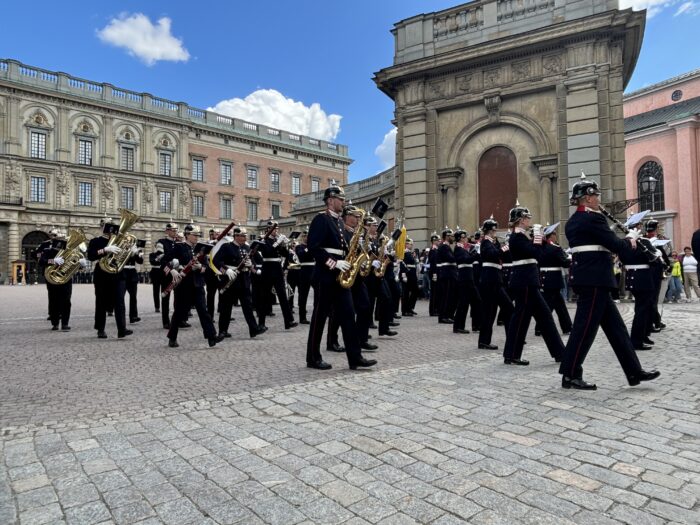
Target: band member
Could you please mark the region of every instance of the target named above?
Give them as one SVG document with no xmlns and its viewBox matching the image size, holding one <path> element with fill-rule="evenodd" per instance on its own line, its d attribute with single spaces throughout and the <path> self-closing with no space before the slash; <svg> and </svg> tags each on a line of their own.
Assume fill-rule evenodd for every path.
<svg viewBox="0 0 700 525">
<path fill-rule="evenodd" d="M 295 321 L 289 304 L 282 266 L 282 262 L 286 257 L 288 250 L 286 246 L 288 239 L 279 233 L 278 223 L 271 219 L 268 223 L 268 232 L 260 248 L 263 263 L 262 268 L 262 276 L 264 284 L 264 297 L 267 301 L 267 307 L 260 312 L 260 325 L 265 326 L 265 318 L 272 309 L 272 304 L 270 291 L 274 288 L 284 319 L 285 329 L 290 329 L 298 325 Z"/>
<path fill-rule="evenodd" d="M 219 319 L 219 337 L 230 337 L 228 330 L 231 318 L 231 311 L 236 298 L 239 302 L 249 329 L 249 336 L 253 338 L 265 332 L 266 328 L 258 326 L 253 311 L 251 296 L 251 270 L 254 264 L 248 255 L 250 248 L 247 244 L 247 229 L 240 227 L 235 227 L 232 242 L 224 244 L 215 255 L 213 263 L 226 277 L 227 281 L 232 281 L 228 288 L 220 294 L 219 305 L 220 310 Z"/>
<path fill-rule="evenodd" d="M 436 260 L 437 256 L 437 250 L 440 244 L 440 238 L 435 231 L 431 236 L 431 246 L 428 257 L 428 267 L 430 283 L 429 316 L 438 316 L 439 292 L 437 266 Z"/>
<path fill-rule="evenodd" d="M 651 317 L 652 325 L 649 329 L 649 333 L 654 332 L 659 332 L 667 326 L 662 322 L 658 306 L 658 302 L 664 279 L 664 271 L 671 266 L 666 253 L 662 250 L 653 249 L 658 252 L 659 258 L 655 261 L 651 263 L 652 275 L 653 282 L 655 286 Z M 657 220 L 653 219 L 646 222 L 645 229 L 646 233 L 645 236 L 651 243 L 657 238 L 659 224 Z"/>
<path fill-rule="evenodd" d="M 455 230 L 455 248 L 454 253 L 457 266 L 457 276 L 456 289 L 457 305 L 454 319 L 453 332 L 460 334 L 468 334 L 469 332 L 466 328 L 466 319 L 469 307 L 472 306 L 472 314 L 478 316 L 478 313 L 474 313 L 474 309 L 477 308 L 481 300 L 474 279 L 473 269 L 474 255 L 474 251 L 471 246 L 467 243 L 467 232 L 458 228 Z"/>
<path fill-rule="evenodd" d="M 307 367 L 323 370 L 333 368 L 329 363 L 323 362 L 320 351 L 320 345 L 325 324 L 330 310 L 337 314 L 340 324 L 350 369 L 376 365 L 376 360 L 368 360 L 362 356 L 352 300 L 351 291 L 342 287 L 338 282 L 338 273 L 351 269 L 351 263 L 344 259 L 348 254 L 348 244 L 343 233 L 344 227 L 340 216 L 345 199 L 343 188 L 333 185 L 324 191 L 324 202 L 327 207 L 326 211 L 315 215 L 309 229 L 309 250 L 313 253 L 316 263 L 313 276 L 314 296 L 314 307 L 308 336 L 306 361 Z"/>
<path fill-rule="evenodd" d="M 163 257 L 163 263 L 166 275 L 178 286 L 174 289 L 175 299 L 175 307 L 167 336 L 169 341 L 169 347 L 174 348 L 179 347 L 177 339 L 179 329 L 193 306 L 197 312 L 204 336 L 211 348 L 224 338 L 217 335 L 216 330 L 206 308 L 203 257 L 192 265 L 190 273 L 184 273 L 184 268 L 200 254 L 194 252 L 201 235 L 200 227 L 189 223 L 184 230 L 185 242 L 177 242 L 173 248 Z"/>
<path fill-rule="evenodd" d="M 368 277 L 368 282 L 375 281 L 373 285 L 376 293 L 376 317 L 378 324 L 378 335 L 392 337 L 398 333 L 390 328 L 399 325 L 394 320 L 393 300 L 389 283 L 385 277 L 388 270 L 388 260 L 383 274 L 379 275 L 390 248 L 389 243 L 392 241 L 387 237 L 381 234 L 375 241 L 372 251 L 376 254 L 377 258 L 373 263 L 373 270 Z"/>
<path fill-rule="evenodd" d="M 531 241 L 527 234 L 532 217 L 528 209 L 517 204 L 509 212 L 509 224 L 512 229 L 508 244 L 513 263 L 510 279 L 510 291 L 515 302 L 515 308 L 510 318 L 503 355 L 505 364 L 528 365 L 529 361 L 521 359 L 525 335 L 532 315 L 540 328 L 548 350 L 555 361 L 560 362 L 564 347 L 563 343 L 554 323 L 550 309 L 540 291 L 540 286 L 538 261 L 541 255 L 543 239 L 542 227 L 538 224 L 534 229 L 534 239 Z"/>
<path fill-rule="evenodd" d="M 578 207 L 567 222 L 565 230 L 573 256 L 570 272 L 570 283 L 578 296 L 577 307 L 571 334 L 568 340 L 559 371 L 562 375 L 562 387 L 589 390 L 595 390 L 597 386 L 583 380 L 583 363 L 601 325 L 624 371 L 631 386 L 654 379 L 661 374 L 657 371 L 644 371 L 635 352 L 628 332 L 610 293 L 617 286 L 613 273 L 611 252 L 618 254 L 630 249 L 636 249 L 636 242 L 639 232 L 632 230 L 627 240 L 618 239 L 610 229 L 600 207 L 600 191 L 596 182 L 583 178 L 572 187 L 570 204 Z"/>
<path fill-rule="evenodd" d="M 38 269 L 39 275 L 43 275 L 45 270 L 46 266 L 42 261 L 42 255 L 44 251 L 52 247 L 53 241 L 57 238 L 59 234 L 59 230 L 56 228 L 52 228 L 49 232 L 49 238 L 41 242 L 32 255 L 36 258 Z M 52 321 L 50 303 L 49 299 L 48 314 L 47 320 Z M 48 292 L 48 286 L 47 289 Z"/>
<path fill-rule="evenodd" d="M 307 317 L 307 304 L 308 296 L 311 285 L 312 274 L 315 263 L 313 256 L 309 250 L 307 245 L 308 239 L 308 229 L 301 234 L 301 242 L 295 248 L 297 258 L 301 266 L 299 271 L 298 282 L 298 304 L 300 324 L 309 324 Z"/>
<path fill-rule="evenodd" d="M 69 324 L 71 311 L 72 279 L 69 279 L 65 284 L 53 284 L 47 281 L 47 285 L 49 308 L 50 319 L 52 326 L 52 330 L 58 330 L 60 321 L 62 331 L 69 331 L 71 328 Z M 63 258 L 58 255 L 60 248 L 55 241 L 61 241 L 65 239 L 62 234 L 57 231 L 53 236 L 53 242 L 42 251 L 40 261 L 39 267 L 44 268 L 50 265 L 61 266 L 65 262 Z M 87 264 L 86 259 L 81 259 L 81 266 L 84 268 Z"/>
<path fill-rule="evenodd" d="M 482 300 L 482 313 L 480 327 L 478 348 L 495 350 L 499 347 L 491 343 L 492 333 L 498 307 L 504 312 L 506 332 L 513 310 L 512 302 L 505 289 L 503 281 L 501 261 L 501 256 L 504 251 L 495 237 L 495 232 L 499 224 L 491 217 L 482 224 L 482 235 L 480 245 L 480 275 L 479 290 Z"/>
<path fill-rule="evenodd" d="M 118 339 L 132 334 L 134 332 L 126 328 L 124 297 L 125 293 L 125 278 L 123 270 L 114 274 L 103 271 L 99 264 L 93 264 L 93 281 L 95 292 L 95 320 L 94 327 L 97 331 L 98 338 L 107 338 L 105 331 L 107 311 L 113 309 L 118 332 Z M 102 235 L 91 239 L 88 245 L 87 256 L 90 261 L 97 262 L 102 258 L 111 254 L 119 254 L 122 250 L 117 246 L 108 244 L 111 238 L 119 232 L 119 226 L 111 218 L 106 218 L 101 221 L 103 229 Z"/>
<path fill-rule="evenodd" d="M 436 263 L 438 273 L 439 299 L 438 307 L 439 319 L 439 323 L 448 324 L 453 324 L 456 307 L 456 290 L 457 272 L 456 263 L 454 255 L 454 246 L 455 240 L 454 231 L 450 228 L 446 227 L 442 232 L 442 242 L 437 250 Z"/>
<path fill-rule="evenodd" d="M 572 325 L 570 316 L 561 292 L 565 285 L 562 269 L 570 267 L 570 259 L 557 242 L 557 224 L 549 227 L 544 232 L 545 241 L 542 247 L 540 261 L 540 274 L 542 293 L 551 310 L 556 312 L 561 330 L 565 335 L 570 333 Z M 536 335 L 539 335 L 539 328 L 536 326 Z"/>
<path fill-rule="evenodd" d="M 294 299 L 299 283 L 299 278 L 301 267 L 296 254 L 296 248 L 297 242 L 295 236 L 289 244 L 287 253 L 284 262 L 285 279 L 287 284 L 288 300 L 291 311 L 294 313 Z M 298 235 L 298 233 L 293 233 L 293 235 Z"/>
<path fill-rule="evenodd" d="M 206 291 L 206 298 L 207 310 L 211 318 L 214 319 L 216 297 L 218 293 L 220 281 L 217 275 L 207 264 L 204 276 Z M 211 228 L 208 233 L 210 242 L 216 243 L 216 240 L 221 231 L 215 228 Z"/>
<path fill-rule="evenodd" d="M 151 267 L 149 273 L 152 289 L 155 312 L 160 313 L 161 297 L 161 282 L 163 278 L 163 271 L 161 268 L 161 261 L 163 257 L 165 248 L 160 242 L 156 242 L 154 251 L 149 254 L 149 262 Z"/>
<path fill-rule="evenodd" d="M 400 279 L 398 273 L 398 266 L 396 262 L 396 256 L 393 244 L 393 240 L 390 239 L 391 247 L 388 246 L 386 255 L 388 262 L 384 275 L 384 279 L 390 292 L 391 318 L 390 326 L 398 326 L 399 324 L 396 320 L 401 318 L 398 313 L 399 311 L 401 296 L 401 287 L 399 283 Z"/>
<path fill-rule="evenodd" d="M 165 267 L 166 261 L 172 258 L 170 252 L 174 249 L 176 241 L 178 240 L 178 225 L 173 223 L 167 223 L 165 230 L 166 236 L 157 241 L 156 250 L 158 250 L 158 244 L 163 248 L 163 254 L 160 259 L 161 271 L 161 294 L 170 284 L 172 279 Z M 161 310 L 163 329 L 170 329 L 170 299 L 176 294 L 169 294 L 161 298 Z"/>
<path fill-rule="evenodd" d="M 413 240 L 409 238 L 406 242 L 404 257 L 400 265 L 400 274 L 403 290 L 401 304 L 402 312 L 402 316 L 414 316 L 418 314 L 414 311 L 417 300 L 419 291 L 418 282 L 418 276 L 416 272 L 417 262 L 413 252 Z"/>
<path fill-rule="evenodd" d="M 129 295 L 129 317 L 130 323 L 136 323 L 141 320 L 138 315 L 137 292 L 139 278 L 137 273 L 136 264 L 143 264 L 144 261 L 142 249 L 137 247 L 137 251 L 130 256 L 123 268 L 125 283 L 125 288 Z"/>
<path fill-rule="evenodd" d="M 480 295 L 479 288 L 481 269 L 480 242 L 481 244 L 481 231 L 477 230 L 471 240 L 471 247 L 470 252 L 473 258 L 472 266 L 474 283 L 475 283 L 478 300 L 471 308 L 470 314 L 472 326 L 472 332 L 479 332 L 482 315 L 482 303 Z"/>
</svg>

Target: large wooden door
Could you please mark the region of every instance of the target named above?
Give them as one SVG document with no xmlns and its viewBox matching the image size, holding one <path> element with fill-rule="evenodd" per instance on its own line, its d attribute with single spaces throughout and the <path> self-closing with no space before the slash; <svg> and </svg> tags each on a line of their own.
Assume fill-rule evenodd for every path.
<svg viewBox="0 0 700 525">
<path fill-rule="evenodd" d="M 479 160 L 478 171 L 479 217 L 480 222 L 487 218 L 492 214 L 499 224 L 499 228 L 506 228 L 508 219 L 508 212 L 515 204 L 517 197 L 517 163 L 515 155 L 509 148 L 501 146 L 495 146 L 486 151 Z"/>
</svg>

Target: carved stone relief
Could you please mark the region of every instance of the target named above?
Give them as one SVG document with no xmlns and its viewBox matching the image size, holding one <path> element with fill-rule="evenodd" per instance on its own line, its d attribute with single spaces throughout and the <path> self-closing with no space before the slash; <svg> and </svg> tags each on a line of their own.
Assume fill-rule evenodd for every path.
<svg viewBox="0 0 700 525">
<path fill-rule="evenodd" d="M 519 82 L 528 79 L 531 75 L 530 60 L 516 62 L 512 64 L 512 80 L 515 82 Z"/>
<path fill-rule="evenodd" d="M 457 89 L 465 93 L 471 91 L 472 76 L 471 74 L 467 74 L 456 77 L 456 81 Z"/>
<path fill-rule="evenodd" d="M 562 61 L 560 56 L 556 55 L 544 56 L 542 64 L 543 69 L 544 73 L 549 75 L 561 73 L 562 69 Z"/>
<path fill-rule="evenodd" d="M 484 88 L 489 89 L 497 86 L 501 84 L 502 80 L 502 70 L 499 66 L 498 68 L 489 69 L 484 71 Z"/>
<path fill-rule="evenodd" d="M 58 171 L 56 178 L 56 203 L 59 208 L 68 206 L 69 200 L 69 191 L 71 180 L 70 170 L 65 166 L 61 166 Z"/>
</svg>

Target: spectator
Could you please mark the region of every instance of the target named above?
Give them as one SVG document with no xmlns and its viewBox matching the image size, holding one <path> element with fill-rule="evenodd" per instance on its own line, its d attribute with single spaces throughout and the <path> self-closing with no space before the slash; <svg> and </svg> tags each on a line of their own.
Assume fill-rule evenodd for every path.
<svg viewBox="0 0 700 525">
<path fill-rule="evenodd" d="M 670 260 L 671 266 L 671 275 L 670 277 L 667 291 L 665 295 L 664 302 L 672 302 L 677 303 L 681 296 L 682 284 L 681 280 L 682 272 L 682 266 L 677 254 L 676 250 L 672 251 Z"/>
<path fill-rule="evenodd" d="M 698 262 L 690 247 L 686 246 L 684 249 L 684 254 L 681 259 L 683 278 L 686 299 L 686 303 L 691 301 L 691 288 L 695 291 L 696 297 L 700 298 L 700 288 L 698 284 Z"/>
</svg>

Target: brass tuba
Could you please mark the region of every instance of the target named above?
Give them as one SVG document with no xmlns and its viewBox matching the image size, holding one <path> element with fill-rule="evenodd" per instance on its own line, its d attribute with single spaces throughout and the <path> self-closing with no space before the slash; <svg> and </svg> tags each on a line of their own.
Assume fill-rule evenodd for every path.
<svg viewBox="0 0 700 525">
<path fill-rule="evenodd" d="M 60 285 L 65 284 L 70 281 L 73 275 L 80 267 L 80 261 L 83 257 L 83 253 L 85 250 L 85 245 L 86 237 L 82 230 L 78 229 L 71 229 L 66 243 L 66 247 L 58 252 L 54 257 L 60 257 L 64 259 L 64 263 L 58 266 L 54 265 L 47 266 L 44 273 L 46 281 L 54 285 Z"/>
<path fill-rule="evenodd" d="M 139 220 L 139 216 L 125 209 L 120 209 L 121 217 L 119 228 L 119 233 L 110 239 L 107 246 L 113 245 L 118 247 L 122 250 L 116 254 L 110 253 L 99 260 L 99 265 L 102 270 L 111 274 L 115 274 L 121 271 L 126 264 L 131 255 L 131 248 L 136 245 L 137 239 L 133 234 L 127 233 L 130 228 Z"/>
<path fill-rule="evenodd" d="M 361 266 L 365 263 L 368 257 L 366 253 L 360 249 L 359 242 L 364 233 L 364 228 L 363 224 L 366 211 L 360 209 L 361 215 L 358 224 L 349 243 L 347 261 L 352 265 L 349 269 L 340 273 L 337 279 L 342 288 L 348 289 L 352 287 L 358 274 L 361 270 Z"/>
</svg>

